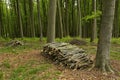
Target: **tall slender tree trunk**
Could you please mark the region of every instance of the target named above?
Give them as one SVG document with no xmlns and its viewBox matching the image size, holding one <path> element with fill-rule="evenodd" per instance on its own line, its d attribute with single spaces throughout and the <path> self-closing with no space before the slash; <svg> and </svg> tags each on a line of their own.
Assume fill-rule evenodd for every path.
<svg viewBox="0 0 120 80">
<path fill-rule="evenodd" d="M 71 13 L 72 17 L 71 22 L 72 20 L 72 24 L 71 26 L 73 33 L 72 34 L 74 37 L 76 33 L 74 32 L 76 32 L 75 29 L 76 29 L 75 22 L 75 0 L 72 0 L 72 4 L 71 2 L 72 6 L 71 4 L 72 8 L 71 7 L 72 11 L 71 9 L 72 12 Z M 69 12 L 69 7 L 68 10 Z M 69 22 L 68 24 L 70 24 Z M 69 27 L 70 27 L 70 26 L 69 25 Z"/>
<path fill-rule="evenodd" d="M 1 8 L 2 4 L 1 0 L 0 1 L 0 38 L 2 35 L 2 9 Z"/>
<path fill-rule="evenodd" d="M 33 0 L 29 0 L 29 8 L 30 16 L 29 15 L 30 19 L 31 33 L 31 36 L 34 37 L 35 37 L 35 33 L 34 20 L 33 7 Z"/>
<path fill-rule="evenodd" d="M 60 38 L 63 38 L 63 29 L 62 16 L 61 11 L 60 0 L 57 1 L 58 5 L 58 9 L 59 13 L 60 25 Z"/>
<path fill-rule="evenodd" d="M 60 0 L 61 8 L 62 10 L 61 11 L 63 24 L 63 36 L 65 37 L 67 33 L 66 32 L 66 23 L 65 14 L 64 5 L 64 1 L 66 0 Z"/>
<path fill-rule="evenodd" d="M 97 50 L 96 58 L 95 67 L 99 69 L 100 69 L 105 72 L 108 71 L 113 72 L 112 67 L 111 69 L 110 60 L 109 62 L 110 58 L 109 59 L 110 51 L 110 42 L 112 34 L 112 29 L 114 17 L 115 5 L 115 0 L 109 0 L 109 3 L 108 0 L 102 0 L 103 2 L 103 9 L 102 20 L 100 30 L 98 45 Z"/>
<path fill-rule="evenodd" d="M 84 16 L 83 14 L 84 18 L 87 14 L 86 11 L 87 13 L 86 9 L 87 10 L 86 8 L 87 0 L 83 0 L 83 5 L 84 9 L 83 7 L 83 12 Z M 86 38 L 86 32 L 87 34 L 86 29 L 87 31 L 86 26 L 86 22 L 83 26 L 82 31 L 83 35 L 82 33 L 83 38 Z"/>
<path fill-rule="evenodd" d="M 78 3 L 78 26 L 77 24 L 78 28 L 78 34 L 81 39 L 82 35 L 82 27 L 81 22 L 82 24 L 81 20 L 82 22 L 81 17 L 81 7 L 80 3 L 81 5 L 81 0 L 78 0 L 77 5 Z"/>
<path fill-rule="evenodd" d="M 42 36 L 46 36 L 46 32 L 47 30 L 46 26 L 48 25 L 48 21 L 47 17 L 48 19 L 47 12 L 48 14 L 46 4 L 46 0 L 42 0 L 42 8 L 43 14 L 42 12 L 44 20 L 43 18 L 42 20 L 43 32 L 44 35 Z"/>
<path fill-rule="evenodd" d="M 28 38 L 30 30 L 29 32 L 28 30 L 28 19 L 27 15 L 28 17 L 27 13 L 28 15 L 27 10 L 27 2 L 28 1 L 24 0 L 24 17 L 25 15 L 24 20 L 24 36 L 27 36 Z"/>
<path fill-rule="evenodd" d="M 119 0 L 116 0 L 115 12 L 115 16 L 113 17 L 115 17 L 114 22 L 113 33 L 113 37 L 119 37 L 119 28 L 120 30 L 119 23 L 119 3 L 120 5 L 119 1 L 120 2 Z"/>
<path fill-rule="evenodd" d="M 14 11 L 14 21 L 15 19 L 17 22 L 17 24 L 15 21 L 14 23 L 14 30 L 16 31 L 12 32 L 15 34 L 13 34 L 14 38 L 17 37 L 18 37 L 19 33 L 18 34 L 19 30 L 19 26 L 16 25 L 19 24 L 18 21 L 17 20 L 18 20 L 17 17 L 17 7 L 16 0 L 13 0 L 13 3 L 14 7 L 13 5 Z"/>
<path fill-rule="evenodd" d="M 55 25 L 56 13 L 56 9 L 57 5 L 55 4 L 57 4 L 57 0 L 49 0 L 49 5 L 48 18 L 48 23 L 47 36 L 47 42 L 50 43 L 55 41 Z"/>
<path fill-rule="evenodd" d="M 20 10 L 19 1 L 20 0 L 16 0 L 17 8 L 17 10 L 18 14 L 17 12 L 18 21 L 20 29 L 20 35 L 22 39 L 23 37 L 23 31 L 22 22 Z"/>
<path fill-rule="evenodd" d="M 93 20 L 92 32 L 91 35 L 92 33 L 90 42 L 93 42 L 97 37 L 97 19 L 95 17 Z M 93 0 L 93 9 L 96 16 L 96 7 L 97 9 L 96 4 L 96 0 Z"/>
<path fill-rule="evenodd" d="M 6 30 L 7 29 L 6 37 L 10 37 L 11 33 L 11 29 L 9 28 L 11 28 L 10 24 L 9 20 L 10 22 L 9 17 L 9 13 L 7 5 L 8 6 L 7 2 L 6 4 L 6 14 L 7 26 Z M 7 0 L 5 0 L 5 1 L 6 1 Z"/>
<path fill-rule="evenodd" d="M 37 5 L 38 17 L 38 26 L 40 29 L 40 40 L 42 40 L 42 26 L 41 21 L 40 8 L 40 2 L 41 1 L 37 0 Z"/>
<path fill-rule="evenodd" d="M 66 36 L 69 36 L 69 0 L 65 0 L 65 22 L 66 26 L 65 24 L 66 30 Z"/>
</svg>

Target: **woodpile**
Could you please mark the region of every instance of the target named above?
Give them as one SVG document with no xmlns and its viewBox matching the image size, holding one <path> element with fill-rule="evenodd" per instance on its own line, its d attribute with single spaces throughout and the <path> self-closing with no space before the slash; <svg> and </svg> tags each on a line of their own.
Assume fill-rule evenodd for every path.
<svg viewBox="0 0 120 80">
<path fill-rule="evenodd" d="M 78 47 L 74 45 L 72 45 L 68 43 L 49 43 L 45 45 L 42 52 L 43 56 L 44 56 L 50 59 L 56 63 L 56 64 L 63 65 L 61 66 L 67 67 L 71 69 L 84 69 L 92 66 L 93 62 L 90 58 L 85 52 L 85 50 L 81 49 Z"/>
<path fill-rule="evenodd" d="M 74 39 L 68 42 L 73 45 L 80 45 L 78 46 L 82 45 L 86 45 L 88 43 L 86 41 L 77 39 Z"/>
<path fill-rule="evenodd" d="M 24 43 L 18 40 L 13 40 L 13 41 L 6 43 L 5 46 L 12 47 L 20 46 L 24 45 Z"/>
</svg>

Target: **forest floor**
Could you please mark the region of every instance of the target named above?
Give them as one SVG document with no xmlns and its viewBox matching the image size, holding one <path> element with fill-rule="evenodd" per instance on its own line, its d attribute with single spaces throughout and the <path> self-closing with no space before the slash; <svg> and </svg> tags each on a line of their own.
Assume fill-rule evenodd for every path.
<svg viewBox="0 0 120 80">
<path fill-rule="evenodd" d="M 25 44 L 24 46 L 12 47 L 7 47 L 3 45 L 9 41 L 0 41 L 0 80 L 120 80 L 120 76 L 115 74 L 111 74 L 105 75 L 99 71 L 95 70 L 87 71 L 89 70 L 73 70 L 67 69 L 58 65 L 55 65 L 54 63 L 47 59 L 42 56 L 41 53 L 42 48 L 45 43 L 46 42 L 40 42 L 39 39 L 27 39 L 22 41 L 26 43 Z M 112 65 L 116 70 L 120 72 L 120 45 L 118 42 L 114 42 L 118 40 L 114 40 L 112 43 L 111 52 L 111 63 Z M 92 58 L 93 59 L 95 58 L 96 48 L 97 50 L 96 43 L 89 43 L 88 40 L 86 40 L 87 44 L 79 46 L 81 48 L 82 48 L 87 51 L 87 52 Z M 65 40 L 64 40 L 65 42 L 67 41 Z M 57 41 L 59 41 L 58 39 Z"/>
</svg>

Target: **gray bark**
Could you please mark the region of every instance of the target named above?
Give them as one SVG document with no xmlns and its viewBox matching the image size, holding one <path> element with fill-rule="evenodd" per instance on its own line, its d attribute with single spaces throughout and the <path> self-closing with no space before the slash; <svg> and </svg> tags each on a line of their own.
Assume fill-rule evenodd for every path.
<svg viewBox="0 0 120 80">
<path fill-rule="evenodd" d="M 56 14 L 56 10 L 57 4 L 56 6 L 57 2 L 56 4 L 57 0 L 49 0 L 49 5 L 48 18 L 48 23 L 47 36 L 47 42 L 50 43 L 55 41 L 55 24 Z"/>
<path fill-rule="evenodd" d="M 112 30 L 114 17 L 115 4 L 115 0 L 109 0 L 109 3 L 108 0 L 102 0 L 103 2 L 103 12 L 101 25 L 100 30 L 99 39 L 98 43 L 97 52 L 95 66 L 96 68 L 101 69 L 101 70 L 106 72 L 107 71 L 113 72 L 112 68 L 111 67 L 109 62 L 110 58 L 109 59 L 110 51 L 110 42 L 112 34 Z"/>
</svg>

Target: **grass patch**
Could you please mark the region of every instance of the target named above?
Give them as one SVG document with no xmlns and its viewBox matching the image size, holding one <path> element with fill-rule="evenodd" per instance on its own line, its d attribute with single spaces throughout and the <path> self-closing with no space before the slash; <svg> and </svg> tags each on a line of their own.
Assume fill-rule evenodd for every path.
<svg viewBox="0 0 120 80">
<path fill-rule="evenodd" d="M 112 38 L 111 43 L 114 44 L 120 44 L 120 38 Z"/>
<path fill-rule="evenodd" d="M 54 68 L 53 65 L 52 65 L 46 61 L 42 60 L 44 61 L 39 61 L 39 56 L 37 60 L 32 57 L 31 58 L 27 57 L 29 58 L 25 59 L 26 62 L 22 62 L 21 60 L 18 61 L 15 61 L 15 63 L 17 62 L 19 65 L 13 68 L 10 66 L 13 66 L 11 62 L 8 61 L 10 60 L 6 60 L 2 61 L 2 66 L 0 66 L 0 68 L 3 70 L 0 70 L 0 80 L 48 80 L 46 79 L 53 80 L 57 80 L 57 78 L 61 73 L 62 72 L 55 69 L 52 68 Z M 46 43 L 46 38 L 43 38 L 43 42 L 40 42 L 39 38 L 22 38 L 24 39 L 16 38 L 19 40 L 24 42 L 25 44 L 24 46 L 10 47 L 8 47 L 4 46 L 0 47 L 0 53 L 1 55 L 5 53 L 16 54 L 15 56 L 20 54 L 21 55 L 20 53 L 23 53 L 25 51 L 35 50 L 38 49 L 36 50 L 41 50 L 43 45 Z M 91 42 L 90 44 L 90 39 L 81 39 L 84 40 L 89 44 L 80 46 L 78 47 L 82 48 L 88 52 L 85 53 L 95 54 L 97 49 L 97 46 L 92 44 Z M 111 54 L 110 54 L 113 59 L 115 59 L 120 60 L 120 45 L 117 45 L 117 48 L 116 45 L 113 45 L 111 49 Z M 74 38 L 69 37 L 65 37 L 67 38 L 59 39 L 57 37 L 56 41 L 59 42 L 68 42 Z M 120 44 L 120 39 L 117 39 L 113 38 L 112 40 L 112 44 Z M 3 42 L 11 41 L 11 39 L 1 39 L 0 41 Z M 97 44 L 97 40 L 98 42 L 97 38 L 94 43 Z M 6 77 L 5 75 L 10 75 Z M 19 64 L 19 61 L 22 63 Z M 80 38 L 75 38 L 78 39 Z M 23 57 L 24 53 L 22 56 Z M 24 58 L 22 59 L 24 60 Z M 16 60 L 18 59 L 14 59 Z M 13 63 L 14 65 L 14 62 Z"/>
<path fill-rule="evenodd" d="M 111 57 L 112 58 L 118 60 L 120 60 L 120 53 L 116 51 L 111 51 L 111 55 L 110 53 Z"/>
<path fill-rule="evenodd" d="M 68 36 L 69 37 L 65 37 L 61 39 L 60 38 L 56 38 L 56 41 L 59 42 L 68 42 L 73 39 L 74 38 L 72 38 Z"/>
<path fill-rule="evenodd" d="M 16 47 L 4 47 L 0 48 L 0 54 L 7 53 L 17 54 L 22 52 L 22 51 L 30 49 L 29 50 L 32 48 L 29 46 L 18 46 Z"/>
<path fill-rule="evenodd" d="M 12 74 L 10 78 L 10 80 L 28 80 L 29 78 L 33 78 L 31 79 L 35 78 L 35 76 L 36 74 L 44 72 L 50 68 L 52 66 L 49 64 L 39 64 L 41 65 L 34 67 L 29 66 L 31 65 L 25 64 L 24 66 L 20 66 L 14 70 L 13 70 Z"/>
<path fill-rule="evenodd" d="M 10 68 L 11 66 L 8 60 L 4 60 L 2 63 L 2 67 L 3 66 L 6 68 Z"/>
<path fill-rule="evenodd" d="M 50 78 L 51 74 L 52 73 L 48 72 L 42 76 L 41 79 L 46 80 Z"/>
<path fill-rule="evenodd" d="M 24 38 L 21 40 L 19 38 L 16 40 L 19 40 L 23 42 L 25 45 L 21 46 L 11 47 L 4 46 L 0 47 L 0 54 L 7 53 L 17 54 L 21 53 L 26 50 L 31 50 L 35 49 L 40 50 L 43 46 L 45 43 L 45 41 L 41 42 L 40 43 L 39 38 L 30 38 L 32 39 L 28 38 Z M 3 42 L 5 44 L 8 42 Z"/>
<path fill-rule="evenodd" d="M 3 80 L 3 72 L 4 71 L 0 70 L 0 80 Z"/>
</svg>

